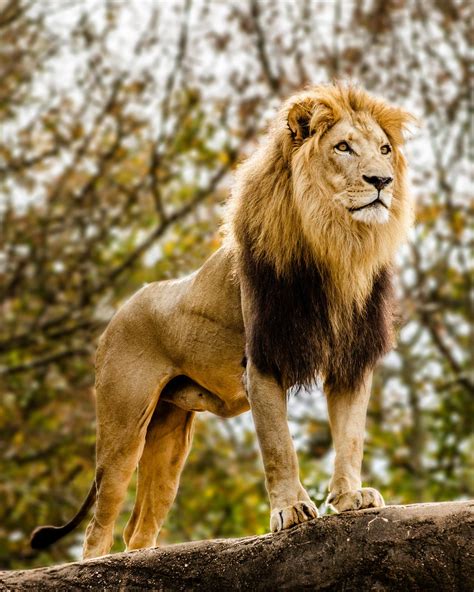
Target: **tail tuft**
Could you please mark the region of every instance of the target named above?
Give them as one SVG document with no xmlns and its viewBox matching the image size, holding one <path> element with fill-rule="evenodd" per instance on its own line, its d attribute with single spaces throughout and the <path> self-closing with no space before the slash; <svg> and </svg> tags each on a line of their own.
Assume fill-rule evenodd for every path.
<svg viewBox="0 0 474 592">
<path fill-rule="evenodd" d="M 95 481 L 92 484 L 87 496 L 78 512 L 68 523 L 61 527 L 47 526 L 37 527 L 33 532 L 30 539 L 30 547 L 36 550 L 41 550 L 48 547 L 69 533 L 81 523 L 94 503 L 96 498 L 96 486 Z"/>
<path fill-rule="evenodd" d="M 35 529 L 32 534 L 30 540 L 30 545 L 32 549 L 39 550 L 44 549 L 48 547 L 54 543 L 67 533 L 64 532 L 64 527 L 44 526 Z"/>
</svg>

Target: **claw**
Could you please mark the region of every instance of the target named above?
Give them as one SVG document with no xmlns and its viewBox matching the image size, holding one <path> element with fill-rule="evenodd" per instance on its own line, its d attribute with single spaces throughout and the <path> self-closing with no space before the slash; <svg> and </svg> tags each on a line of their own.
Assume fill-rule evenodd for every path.
<svg viewBox="0 0 474 592">
<path fill-rule="evenodd" d="M 300 501 L 293 505 L 288 506 L 282 509 L 275 509 L 271 515 L 270 527 L 273 533 L 319 517 L 318 511 L 315 505 L 311 502 L 304 502 Z"/>
<path fill-rule="evenodd" d="M 327 504 L 330 504 L 332 508 L 338 512 L 380 507 L 384 507 L 385 503 L 381 494 L 375 488 L 360 488 L 360 489 L 338 493 L 330 493 L 327 499 Z"/>
</svg>

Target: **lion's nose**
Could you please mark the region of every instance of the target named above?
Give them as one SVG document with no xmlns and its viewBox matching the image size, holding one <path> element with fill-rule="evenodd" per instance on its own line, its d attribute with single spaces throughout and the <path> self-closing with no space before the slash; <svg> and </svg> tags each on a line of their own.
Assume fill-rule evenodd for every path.
<svg viewBox="0 0 474 592">
<path fill-rule="evenodd" d="M 363 179 L 368 183 L 376 187 L 378 191 L 380 191 L 385 187 L 391 183 L 393 179 L 390 177 L 369 176 L 363 175 Z"/>
</svg>

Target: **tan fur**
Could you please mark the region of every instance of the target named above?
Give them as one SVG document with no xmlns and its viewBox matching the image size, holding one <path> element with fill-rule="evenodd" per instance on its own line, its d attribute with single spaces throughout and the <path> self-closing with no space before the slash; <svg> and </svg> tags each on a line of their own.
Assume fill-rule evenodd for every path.
<svg viewBox="0 0 474 592">
<path fill-rule="evenodd" d="M 317 510 L 300 482 L 297 459 L 286 419 L 287 398 L 276 377 L 260 372 L 251 357 L 242 365 L 250 320 L 252 286 L 240 281 L 238 264 L 245 232 L 255 257 L 266 259 L 283 276 L 296 256 L 315 261 L 322 258 L 330 270 L 333 285 L 332 304 L 335 317 L 353 303 L 361 307 L 378 269 L 390 262 L 398 245 L 403 241 L 412 215 L 405 185 L 405 161 L 400 149 L 403 129 L 411 116 L 356 88 L 333 85 L 316 87 L 292 97 L 281 109 L 264 145 L 239 169 L 228 212 L 226 244 L 196 272 L 180 280 L 154 283 L 142 289 L 118 311 L 101 339 L 96 363 L 97 423 L 96 510 L 85 535 L 84 558 L 106 554 L 111 548 L 114 524 L 131 477 L 138 464 L 137 501 L 124 535 L 128 550 L 153 545 L 177 491 L 180 474 L 190 447 L 195 412 L 206 410 L 227 418 L 251 409 L 263 458 L 271 509 L 271 530 L 276 531 L 318 516 Z M 344 510 L 383 505 L 379 492 L 361 487 L 360 471 L 366 410 L 370 392 L 371 374 L 368 370 L 362 385 L 336 395 L 327 388 L 330 418 L 336 452 L 336 465 L 329 500 L 337 510 Z M 393 186 L 381 193 L 390 205 L 389 215 L 379 206 L 357 218 L 347 210 L 371 200 L 372 188 L 360 179 L 362 174 L 394 176 Z M 349 137 L 361 154 L 352 160 L 334 150 L 334 144 Z M 43 529 L 37 536 L 38 545 L 48 544 L 69 530 Z M 381 157 L 379 145 L 388 140 L 393 150 L 391 157 Z"/>
</svg>

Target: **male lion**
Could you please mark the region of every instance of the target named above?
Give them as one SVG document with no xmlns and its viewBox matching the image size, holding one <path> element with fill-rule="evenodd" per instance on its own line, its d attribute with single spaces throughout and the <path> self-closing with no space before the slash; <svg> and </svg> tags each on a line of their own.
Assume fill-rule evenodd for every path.
<svg viewBox="0 0 474 592">
<path fill-rule="evenodd" d="M 298 463 L 288 427 L 286 389 L 296 385 L 309 385 L 319 376 L 324 383 L 336 456 L 334 473 L 329 486 L 328 502 L 338 511 L 384 506 L 381 494 L 373 488 L 362 488 L 360 476 L 365 421 L 374 365 L 392 346 L 392 307 L 391 266 L 396 249 L 405 239 L 413 214 L 405 183 L 406 162 L 402 152 L 403 130 L 413 117 L 354 86 L 340 84 L 317 86 L 291 97 L 282 107 L 264 145 L 239 168 L 227 213 L 225 244 L 195 273 L 179 280 L 158 282 L 144 287 L 119 310 L 100 339 L 96 362 L 97 426 L 97 466 L 95 479 L 87 498 L 76 517 L 62 528 L 44 527 L 36 530 L 31 540 L 35 549 L 47 546 L 77 526 L 95 501 L 95 513 L 85 533 L 84 558 L 106 555 L 111 548 L 114 524 L 132 475 L 138 464 L 138 485 L 135 507 L 123 535 L 128 550 L 153 546 L 176 494 L 180 475 L 191 445 L 195 412 L 205 410 L 227 418 L 251 409 L 263 458 L 271 511 L 270 529 L 275 532 L 317 517 L 319 513 L 299 480 Z"/>
</svg>

